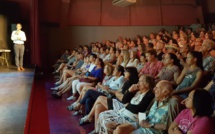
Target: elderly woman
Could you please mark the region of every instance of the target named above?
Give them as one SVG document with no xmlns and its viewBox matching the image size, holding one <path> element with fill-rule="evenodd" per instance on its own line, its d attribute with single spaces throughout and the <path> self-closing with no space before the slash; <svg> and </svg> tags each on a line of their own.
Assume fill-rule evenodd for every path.
<svg viewBox="0 0 215 134">
<path fill-rule="evenodd" d="M 101 96 L 98 98 L 93 106 L 93 107 L 89 114 L 84 117 L 80 120 L 80 125 L 83 125 L 92 122 L 93 118 L 94 116 L 95 118 L 95 126 L 97 121 L 99 113 L 100 113 L 106 110 L 114 109 L 114 110 L 123 108 L 124 107 L 123 103 L 127 103 L 125 99 L 124 100 L 124 95 L 127 91 L 133 84 L 137 84 L 138 80 L 138 73 L 136 68 L 134 67 L 127 67 L 124 73 L 126 81 L 121 90 L 115 93 L 116 99 L 110 98 L 104 97 L 106 96 Z M 135 95 L 135 92 L 134 93 Z"/>
<path fill-rule="evenodd" d="M 214 132 L 214 124 L 211 118 L 209 117 L 211 116 L 213 112 L 212 105 L 212 99 L 210 95 L 206 90 L 201 89 L 197 89 L 189 93 L 189 95 L 183 102 L 185 105 L 187 109 L 183 110 L 176 118 L 172 124 L 170 125 L 169 130 L 168 129 L 169 134 L 205 134 L 213 134 Z"/>
<path fill-rule="evenodd" d="M 153 89 L 155 84 L 154 81 L 155 80 L 151 77 L 142 75 L 139 79 L 139 80 L 138 84 L 132 85 L 129 89 L 124 96 L 127 98 L 128 105 L 126 107 L 119 110 L 110 110 L 100 113 L 98 121 L 96 126 L 95 127 L 95 132 L 101 134 L 106 134 L 113 133 L 113 132 L 116 128 L 118 125 L 126 123 L 137 122 L 138 120 L 138 113 L 141 112 L 145 112 L 145 111 L 154 97 Z M 133 94 L 133 92 L 136 92 L 136 94 Z"/>
</svg>

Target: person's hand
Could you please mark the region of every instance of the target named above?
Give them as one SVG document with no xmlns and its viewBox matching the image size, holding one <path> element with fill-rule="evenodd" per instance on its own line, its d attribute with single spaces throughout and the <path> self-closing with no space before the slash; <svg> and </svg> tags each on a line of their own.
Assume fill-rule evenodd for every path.
<svg viewBox="0 0 215 134">
<path fill-rule="evenodd" d="M 150 128 L 151 126 L 151 124 L 146 120 L 141 120 L 140 122 L 140 126 L 144 128 Z"/>
<path fill-rule="evenodd" d="M 100 86 L 101 86 L 101 82 L 98 82 L 97 85 Z"/>
<path fill-rule="evenodd" d="M 109 87 L 107 86 L 101 86 L 102 90 L 104 90 L 108 91 L 109 89 Z"/>
<path fill-rule="evenodd" d="M 130 92 L 133 92 L 139 90 L 138 87 L 139 89 L 139 85 L 137 84 L 133 84 L 129 89 Z"/>
<path fill-rule="evenodd" d="M 186 133 L 188 134 L 192 134 L 192 131 L 190 130 Z"/>
</svg>

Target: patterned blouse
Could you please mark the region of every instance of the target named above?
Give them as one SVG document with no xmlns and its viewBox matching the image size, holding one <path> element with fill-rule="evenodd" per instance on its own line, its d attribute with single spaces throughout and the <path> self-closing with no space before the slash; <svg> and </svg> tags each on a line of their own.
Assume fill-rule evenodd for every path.
<svg viewBox="0 0 215 134">
<path fill-rule="evenodd" d="M 178 67 L 174 65 L 171 69 L 167 69 L 167 67 L 166 66 L 162 68 L 158 75 L 159 79 L 159 80 L 163 80 L 174 81 L 174 74 L 175 72 L 179 72 L 179 68 Z"/>
<path fill-rule="evenodd" d="M 156 77 L 161 69 L 162 69 L 163 65 L 164 64 L 160 61 L 156 61 L 153 63 L 147 62 L 144 66 L 140 72 L 142 74 L 147 74 L 153 77 Z M 154 64 L 151 66 L 149 65 Z"/>
</svg>

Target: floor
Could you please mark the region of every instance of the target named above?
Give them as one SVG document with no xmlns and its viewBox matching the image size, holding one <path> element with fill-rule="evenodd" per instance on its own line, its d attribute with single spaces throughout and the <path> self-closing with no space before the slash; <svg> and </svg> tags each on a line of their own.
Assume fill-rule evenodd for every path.
<svg viewBox="0 0 215 134">
<path fill-rule="evenodd" d="M 34 74 L 34 70 L 32 69 L 27 69 L 23 72 L 18 72 L 14 66 L 7 67 L 5 66 L 0 66 L 0 125 L 0 134 L 23 134 L 24 132 L 24 127 L 26 119 L 26 112 L 27 114 L 29 100 L 32 87 L 33 80 Z"/>
<path fill-rule="evenodd" d="M 79 126 L 79 120 L 82 116 L 72 116 L 73 112 L 66 109 L 66 107 L 75 101 L 67 101 L 66 98 L 70 96 L 70 93 L 64 94 L 61 99 L 56 99 L 51 96 L 51 92 L 50 88 L 54 86 L 55 81 L 53 76 L 46 74 L 42 76 L 40 74 L 42 73 L 34 73 L 34 69 L 27 69 L 23 71 L 18 72 L 14 66 L 7 67 L 5 66 L 0 66 L 0 134 L 21 134 L 26 133 L 26 129 L 29 126 L 27 134 L 86 134 L 92 131 L 94 127 L 94 123 L 82 126 Z M 29 99 L 31 103 L 32 95 L 33 97 L 32 105 L 29 121 L 28 119 L 29 115 L 26 114 L 30 111 L 28 110 Z M 30 124 L 26 128 L 26 116 Z M 35 75 L 35 80 L 33 79 Z"/>
<path fill-rule="evenodd" d="M 51 96 L 51 92 L 50 87 L 54 86 L 54 80 L 52 75 L 49 80 L 46 81 L 46 85 L 47 101 L 49 117 L 49 121 L 50 131 L 51 134 L 86 134 L 92 131 L 94 126 L 94 123 L 85 125 L 83 126 L 79 126 L 79 119 L 83 116 L 73 116 L 73 111 L 69 111 L 66 109 L 66 105 L 67 106 L 74 102 L 75 101 L 68 101 L 65 99 L 71 95 L 70 93 L 65 93 L 61 99 L 56 99 Z"/>
</svg>

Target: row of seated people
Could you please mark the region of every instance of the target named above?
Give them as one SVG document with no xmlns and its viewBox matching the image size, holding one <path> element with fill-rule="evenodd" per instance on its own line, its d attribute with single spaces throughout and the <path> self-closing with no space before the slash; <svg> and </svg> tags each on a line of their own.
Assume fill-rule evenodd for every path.
<svg viewBox="0 0 215 134">
<path fill-rule="evenodd" d="M 97 99 L 99 96 L 106 96 L 108 95 L 102 92 L 97 92 L 100 91 L 102 89 L 106 91 L 107 89 L 110 93 L 111 92 L 117 96 L 120 96 L 121 94 L 121 100 L 122 98 L 123 91 L 125 94 L 125 89 L 129 87 L 126 83 L 122 87 L 123 82 L 122 80 L 123 76 L 122 73 L 124 70 L 124 69 L 121 65 L 115 67 L 113 75 L 115 78 L 113 77 L 113 79 L 102 86 L 99 83 L 97 87 L 100 87 L 98 91 L 94 90 L 88 90 L 87 93 L 83 93 L 87 91 L 85 90 L 83 90 L 78 100 L 70 106 L 67 108 L 70 110 L 79 110 L 80 107 L 85 104 L 86 108 L 85 109 L 87 114 L 91 110 L 92 112 L 92 113 L 88 115 L 92 115 L 93 118 L 94 116 L 93 109 L 92 111 L 91 109 L 93 105 L 93 103 L 97 100 L 99 103 L 99 100 L 103 100 L 104 101 L 105 99 L 101 97 L 100 99 Z M 135 67 L 127 67 L 127 70 L 133 70 L 129 72 L 130 71 L 125 71 L 128 72 L 124 74 L 124 79 L 125 79 L 129 80 L 129 76 L 130 75 L 136 75 L 130 77 L 131 78 L 130 80 L 137 80 L 138 78 L 138 74 L 137 69 Z M 108 81 L 106 80 L 110 78 L 110 74 L 112 73 L 108 73 L 108 69 L 110 71 L 111 66 L 110 65 L 106 65 L 104 72 L 106 75 L 104 79 L 104 81 Z M 80 121 L 85 122 L 91 122 L 90 116 L 86 116 Z M 142 103 L 138 103 L 140 107 L 144 108 L 143 102 L 147 103 L 146 102 L 148 101 L 141 100 L 143 101 Z M 139 108 L 138 109 L 138 105 L 136 108 L 141 111 L 133 112 L 135 113 L 142 112 L 141 108 Z M 114 90 L 120 89 L 120 86 L 123 90 L 117 92 L 115 91 Z M 92 87 L 84 87 L 87 89 L 95 89 Z M 137 81 L 135 82 L 130 82 L 130 84 L 135 83 L 137 83 Z M 142 81 L 141 78 L 143 79 L 144 78 L 140 77 L 140 81 Z M 172 53 L 168 54 L 166 55 L 172 55 L 170 54 Z M 115 102 L 112 104 L 116 104 Z M 134 71 L 135 69 L 136 69 L 136 71 Z M 130 95 L 129 99 L 131 97 Z M 106 104 L 108 102 L 107 100 Z M 121 109 L 121 107 L 118 108 Z M 110 86 L 105 86 L 108 85 Z M 108 109 L 107 107 L 106 110 Z M 110 90 L 111 88 L 112 90 Z M 101 111 L 100 109 L 99 111 Z M 71 83 L 70 84 L 71 86 Z M 119 98 L 120 100 L 120 97 Z M 98 115 L 98 112 L 97 113 Z"/>
<path fill-rule="evenodd" d="M 106 61 L 111 61 L 111 57 L 107 60 L 99 58 L 94 54 L 84 57 L 83 53 L 78 52 L 74 54 L 77 60 L 73 64 L 72 68 L 77 70 L 69 70 L 64 68 L 68 65 L 62 63 L 56 72 L 60 72 L 61 78 L 55 85 L 62 84 L 54 88 L 53 97 L 59 98 L 64 93 L 68 91 L 72 88 L 73 95 L 69 99 L 76 99 L 77 91 L 80 95 L 76 102 L 69 106 L 68 107 L 69 110 L 80 110 L 74 114 L 78 114 L 84 106 L 86 116 L 80 120 L 80 125 L 95 121 L 95 133 L 120 133 L 136 130 L 132 133 L 160 133 L 160 130 L 167 130 L 169 127 L 169 133 L 180 131 L 185 133 L 189 130 L 194 131 L 191 133 L 197 133 L 197 129 L 200 133 L 204 130 L 210 133 L 209 128 L 210 124 L 208 120 L 209 125 L 202 125 L 198 126 L 196 121 L 193 124 L 192 120 L 196 120 L 196 116 L 210 116 L 213 111 L 210 99 L 211 97 L 206 90 L 210 91 L 214 90 L 214 82 L 212 81 L 206 86 L 205 90 L 196 90 L 199 84 L 203 74 L 210 72 L 214 63 L 211 61 L 204 65 L 204 61 L 202 55 L 204 52 L 191 51 L 187 52 L 186 60 L 181 59 L 181 64 L 176 53 L 177 49 L 177 46 L 170 46 L 166 45 L 167 51 L 162 57 L 162 62 L 157 60 L 157 52 L 152 49 L 148 49 L 146 53 L 140 54 L 140 58 L 135 58 L 135 50 L 130 52 L 125 49 L 123 49 L 116 59 L 115 65 L 111 65 Z M 179 95 L 177 98 L 178 102 L 185 98 L 185 103 L 188 110 L 183 113 L 178 115 L 179 110 L 176 105 L 177 103 L 170 103 L 173 99 L 168 99 L 175 95 Z M 186 113 L 188 115 L 193 112 L 193 119 L 189 118 L 188 124 L 192 124 L 192 129 L 184 124 L 180 124 L 181 122 L 179 118 L 180 115 L 183 117 Z M 197 92 L 202 92 L 198 94 L 204 94 L 201 98 L 207 96 L 204 103 L 194 102 L 194 97 Z M 138 112 L 145 112 L 149 110 L 149 113 L 144 121 L 138 123 Z M 211 49 L 212 45 L 204 41 L 208 54 Z M 161 108 L 165 101 L 171 104 L 171 106 L 167 105 L 165 110 Z M 130 54 L 130 59 L 129 61 L 125 61 L 126 57 L 126 53 Z M 149 109 L 147 109 L 151 101 L 156 103 Z M 111 54 L 117 55 L 115 52 L 113 47 L 111 47 Z M 81 66 L 77 67 L 79 62 L 83 63 L 81 69 L 77 69 Z M 196 110 L 201 106 L 199 113 L 195 115 Z M 105 78 L 103 74 L 104 61 L 106 64 L 104 70 Z M 170 86 L 166 88 L 160 85 L 167 85 L 170 84 Z M 88 87 L 96 84 L 98 82 L 97 87 Z M 176 119 L 171 125 L 171 123 L 178 114 Z M 103 79 L 103 84 L 99 83 Z M 176 88 L 172 91 L 172 86 Z M 203 108 L 204 104 L 209 104 Z M 162 112 L 158 112 L 160 107 Z M 154 87 L 154 93 L 151 91 Z M 153 83 L 157 83 L 156 87 Z M 151 100 L 155 97 L 155 101 Z M 71 76 L 70 79 L 66 77 Z M 131 60 L 136 62 L 130 62 Z M 166 95 L 165 92 L 169 92 Z"/>
</svg>

